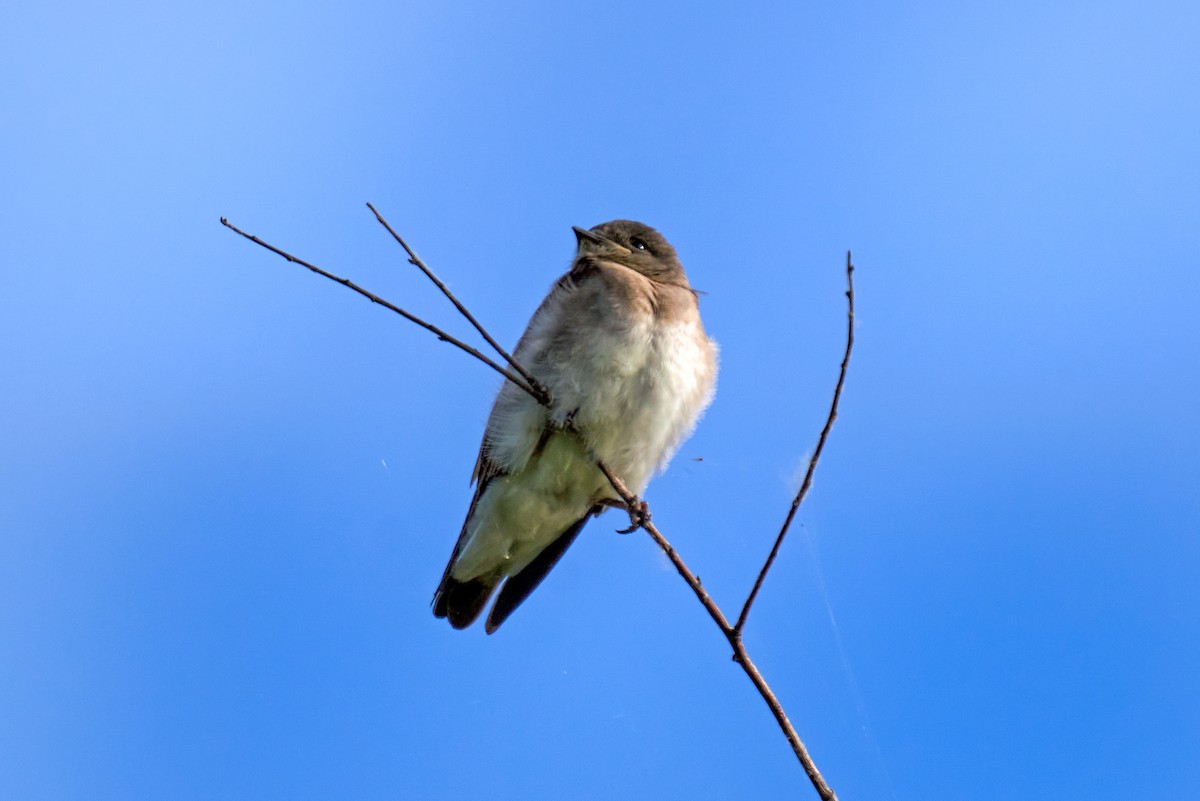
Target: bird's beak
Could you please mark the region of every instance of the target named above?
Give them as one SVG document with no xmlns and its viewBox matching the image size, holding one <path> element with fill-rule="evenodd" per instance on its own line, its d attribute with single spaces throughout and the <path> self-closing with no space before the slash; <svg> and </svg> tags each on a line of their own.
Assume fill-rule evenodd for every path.
<svg viewBox="0 0 1200 801">
<path fill-rule="evenodd" d="M 587 252 L 601 252 L 605 250 L 613 250 L 625 253 L 632 253 L 630 249 L 612 240 L 602 236 L 594 232 L 577 226 L 572 226 L 577 238 L 578 250 L 580 254 Z"/>
</svg>

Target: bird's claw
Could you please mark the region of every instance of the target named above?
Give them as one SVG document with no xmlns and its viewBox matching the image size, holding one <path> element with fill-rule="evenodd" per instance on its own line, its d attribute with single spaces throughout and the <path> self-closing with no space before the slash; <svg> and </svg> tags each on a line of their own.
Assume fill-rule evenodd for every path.
<svg viewBox="0 0 1200 801">
<path fill-rule="evenodd" d="M 618 529 L 616 533 L 623 534 L 630 534 L 651 521 L 651 513 L 648 505 L 645 501 L 639 500 L 633 504 L 626 507 L 630 520 L 630 526 L 625 529 Z"/>
<path fill-rule="evenodd" d="M 556 419 L 555 415 L 551 415 L 551 424 L 559 430 L 567 432 L 575 431 L 574 425 L 576 416 L 580 409 L 576 408 L 563 415 L 560 419 Z"/>
</svg>

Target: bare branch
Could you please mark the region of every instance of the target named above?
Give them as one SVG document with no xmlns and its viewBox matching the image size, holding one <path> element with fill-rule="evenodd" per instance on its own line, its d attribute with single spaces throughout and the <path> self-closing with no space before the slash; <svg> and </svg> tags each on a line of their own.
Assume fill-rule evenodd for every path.
<svg viewBox="0 0 1200 801">
<path fill-rule="evenodd" d="M 851 253 L 847 251 L 846 266 L 847 288 L 846 295 L 848 303 L 846 347 L 828 416 L 808 465 L 806 473 L 773 546 L 745 602 L 734 628 L 735 633 L 739 635 L 743 629 L 751 608 L 774 561 L 798 509 L 811 486 L 816 467 L 836 417 L 854 341 L 854 304 L 853 267 Z"/>
<path fill-rule="evenodd" d="M 640 511 L 631 511 L 631 522 L 646 531 L 670 560 L 721 630 L 728 635 L 732 630 L 723 612 L 703 587 L 698 577 L 693 574 L 675 550 L 652 522 L 647 509 Z M 630 510 L 636 510 L 643 504 L 607 466 L 593 455 L 593 459 L 612 487 Z"/>
<path fill-rule="evenodd" d="M 292 263 L 298 264 L 314 272 L 354 291 L 375 303 L 396 313 L 434 334 L 441 340 L 449 343 L 480 360 L 539 401 L 543 402 L 544 390 L 540 392 L 524 380 L 521 376 L 506 369 L 473 347 L 466 344 L 439 328 L 355 284 L 350 280 L 340 277 L 286 252 L 252 235 L 246 233 L 229 222 L 225 217 L 220 217 L 221 224 L 250 241 L 282 257 Z"/>
<path fill-rule="evenodd" d="M 409 262 L 420 269 L 451 302 L 462 315 L 470 322 L 486 341 L 535 391 L 535 397 L 544 407 L 549 405 L 549 391 L 502 347 L 476 319 L 382 216 L 372 203 L 368 202 L 367 206 L 375 216 L 378 221 L 407 253 Z"/>
</svg>

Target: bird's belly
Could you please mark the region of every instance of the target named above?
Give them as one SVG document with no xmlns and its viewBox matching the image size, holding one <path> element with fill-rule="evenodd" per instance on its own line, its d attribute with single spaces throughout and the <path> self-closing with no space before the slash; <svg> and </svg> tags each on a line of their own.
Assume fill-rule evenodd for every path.
<svg viewBox="0 0 1200 801">
<path fill-rule="evenodd" d="M 465 580 L 500 569 L 505 576 L 517 573 L 570 526 L 588 513 L 597 498 L 604 493 L 607 483 L 587 454 L 577 435 L 564 432 L 551 434 L 541 449 L 522 471 L 491 479 L 467 522 L 467 539 L 451 573 L 456 579 Z"/>
<path fill-rule="evenodd" d="M 660 324 L 633 327 L 614 348 L 619 357 L 596 367 L 590 379 L 579 381 L 593 389 L 580 397 L 575 423 L 593 450 L 639 495 L 656 469 L 665 464 L 691 427 L 708 399 L 710 354 L 704 350 L 708 341 L 694 323 Z"/>
</svg>

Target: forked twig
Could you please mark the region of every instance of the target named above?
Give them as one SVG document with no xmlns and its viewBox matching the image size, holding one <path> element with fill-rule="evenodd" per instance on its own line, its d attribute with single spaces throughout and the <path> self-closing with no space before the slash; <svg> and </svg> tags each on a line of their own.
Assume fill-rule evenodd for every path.
<svg viewBox="0 0 1200 801">
<path fill-rule="evenodd" d="M 366 290 L 349 280 L 331 273 L 241 230 L 228 221 L 225 217 L 220 217 L 221 224 L 250 241 L 282 257 L 289 262 L 301 265 L 309 270 L 344 286 L 365 297 L 373 302 L 398 314 L 434 334 L 441 340 L 449 343 L 480 360 L 541 402 L 544 395 L 524 380 L 522 376 L 506 369 L 473 347 L 461 341 L 448 333 L 382 298 Z"/>
<path fill-rule="evenodd" d="M 413 250 L 382 216 L 369 201 L 367 206 L 375 216 L 378 222 L 385 228 L 408 255 L 408 261 L 420 269 L 431 282 L 444 294 L 471 325 L 479 332 L 486 342 L 520 374 L 535 392 L 535 398 L 544 406 L 549 406 L 550 398 L 548 390 L 533 376 L 507 351 L 499 344 Z"/>
<path fill-rule="evenodd" d="M 733 651 L 733 657 L 750 679 L 768 706 L 822 801 L 837 801 L 837 796 L 823 778 L 778 699 L 749 655 L 742 640 L 740 631 L 730 624 L 720 608 L 704 588 L 700 580 L 687 566 L 674 548 L 650 520 L 640 519 L 635 524 L 644 529 L 665 554 L 694 593 L 728 641 Z M 597 464 L 616 492 L 630 508 L 635 508 L 640 502 L 602 462 Z"/>
<path fill-rule="evenodd" d="M 592 458 L 629 511 L 633 527 L 644 529 L 669 559 L 728 641 L 733 651 L 733 658 L 743 669 L 767 704 L 822 801 L 837 801 L 837 796 L 824 780 L 777 698 L 750 657 L 742 640 L 742 630 L 751 607 L 778 552 L 789 527 L 811 484 L 816 465 L 836 416 L 853 343 L 854 297 L 851 255 L 847 253 L 848 336 L 846 349 L 829 415 L 823 428 L 802 485 L 793 502 L 784 524 L 744 606 L 736 623 L 731 625 L 719 606 L 650 518 L 648 509 L 602 461 Z M 347 287 L 415 323 L 480 360 L 528 393 L 543 406 L 550 406 L 549 392 L 493 339 L 448 289 L 416 255 L 373 206 L 367 203 L 374 215 L 409 255 L 409 261 L 422 270 L 484 338 L 514 369 L 507 370 L 478 351 L 436 327 L 345 279 L 330 273 L 240 230 L 222 217 L 221 223 L 245 238 L 293 262 Z"/>
</svg>

